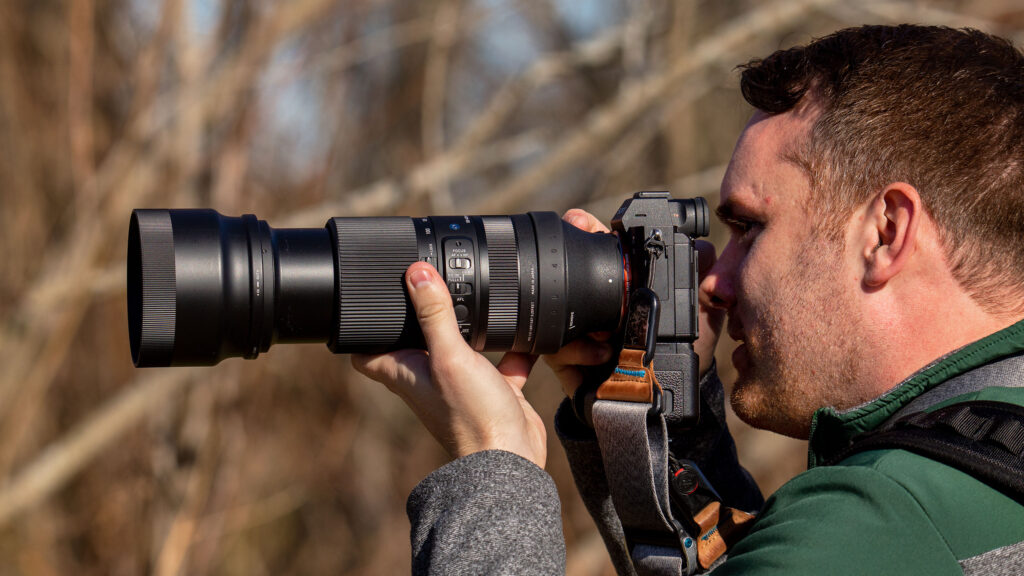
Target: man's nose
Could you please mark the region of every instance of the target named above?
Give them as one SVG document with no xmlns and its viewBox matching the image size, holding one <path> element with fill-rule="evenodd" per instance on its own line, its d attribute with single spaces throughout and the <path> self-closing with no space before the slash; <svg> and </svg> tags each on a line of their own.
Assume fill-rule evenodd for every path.
<svg viewBox="0 0 1024 576">
<path fill-rule="evenodd" d="M 715 309 L 728 310 L 734 306 L 736 301 L 732 269 L 732 251 L 727 247 L 700 283 L 699 294 L 701 304 L 706 307 Z"/>
</svg>

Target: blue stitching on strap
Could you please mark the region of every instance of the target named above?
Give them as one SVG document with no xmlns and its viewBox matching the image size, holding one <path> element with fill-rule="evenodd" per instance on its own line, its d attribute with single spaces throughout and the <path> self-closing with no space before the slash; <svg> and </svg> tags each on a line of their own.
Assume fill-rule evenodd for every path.
<svg viewBox="0 0 1024 576">
<path fill-rule="evenodd" d="M 636 377 L 641 377 L 646 373 L 642 370 L 630 370 L 617 367 L 614 369 L 615 373 Z"/>
</svg>

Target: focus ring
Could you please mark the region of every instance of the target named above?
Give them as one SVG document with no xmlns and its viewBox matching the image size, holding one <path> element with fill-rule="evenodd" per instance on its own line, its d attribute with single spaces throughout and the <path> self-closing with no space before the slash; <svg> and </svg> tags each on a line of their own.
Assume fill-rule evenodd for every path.
<svg viewBox="0 0 1024 576">
<path fill-rule="evenodd" d="M 487 242 L 487 252 L 490 277 L 486 349 L 510 350 L 515 342 L 518 314 L 519 280 L 518 276 L 519 266 L 515 230 L 509 217 L 486 217 L 482 219 Z"/>
<path fill-rule="evenodd" d="M 391 217 L 387 218 L 333 218 L 330 223 L 336 245 L 338 286 L 337 297 L 337 339 L 333 346 L 337 349 L 367 351 L 386 348 L 399 342 L 408 321 L 415 322 L 415 317 L 405 293 L 404 276 L 407 267 L 419 259 L 415 228 L 410 218 Z"/>
<path fill-rule="evenodd" d="M 129 255 L 129 266 L 139 268 L 129 271 L 129 283 L 141 281 L 141 287 L 128 286 L 128 290 L 140 295 L 139 317 L 131 319 L 132 331 L 138 330 L 138 345 L 137 356 L 133 359 L 136 365 L 169 365 L 174 351 L 176 304 L 175 260 L 173 230 L 170 213 L 166 210 L 136 210 L 133 214 L 137 228 L 131 230 L 130 235 L 138 235 L 130 239 L 130 247 L 137 247 L 138 253 Z"/>
</svg>

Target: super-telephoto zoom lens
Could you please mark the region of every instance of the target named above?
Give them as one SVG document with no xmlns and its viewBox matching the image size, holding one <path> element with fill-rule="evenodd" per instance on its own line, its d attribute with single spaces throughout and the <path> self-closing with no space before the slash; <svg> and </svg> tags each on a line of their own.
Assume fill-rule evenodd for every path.
<svg viewBox="0 0 1024 576">
<path fill-rule="evenodd" d="M 129 231 L 128 262 L 128 311 L 132 358 L 136 366 L 211 365 L 229 357 L 253 358 L 277 342 L 326 342 L 334 353 L 381 352 L 425 345 L 405 288 L 404 275 L 409 264 L 422 260 L 435 266 L 446 280 L 461 333 L 474 349 L 550 353 L 574 338 L 592 331 L 613 331 L 620 324 L 625 288 L 623 257 L 617 237 L 609 234 L 589 234 L 563 222 L 551 211 L 499 216 L 333 218 L 321 229 L 274 229 L 252 215 L 225 217 L 212 210 L 139 210 L 133 211 Z"/>
</svg>

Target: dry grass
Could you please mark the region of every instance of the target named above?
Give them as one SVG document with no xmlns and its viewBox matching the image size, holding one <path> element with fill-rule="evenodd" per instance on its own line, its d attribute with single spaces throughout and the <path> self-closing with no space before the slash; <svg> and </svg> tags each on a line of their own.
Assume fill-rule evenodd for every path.
<svg viewBox="0 0 1024 576">
<path fill-rule="evenodd" d="M 633 190 L 669 184 L 677 195 L 715 195 L 720 174 L 745 116 L 732 65 L 853 22 L 918 21 L 974 26 L 1022 39 L 1024 13 L 1013 0 L 836 3 L 825 0 L 783 0 L 770 5 L 742 2 L 605 2 L 604 24 L 586 31 L 547 0 L 504 2 L 361 0 L 254 1 L 6 0 L 0 6 L 0 274 L 0 574 L 400 574 L 409 570 L 405 498 L 414 485 L 447 458 L 399 401 L 320 346 L 277 347 L 254 363 L 236 360 L 205 369 L 135 370 L 129 362 L 123 264 L 128 216 L 133 207 L 209 206 L 230 214 L 255 213 L 275 226 L 320 226 L 329 216 L 562 210 L 581 204 L 605 218 Z M 571 574 L 610 574 L 606 556 L 574 489 L 561 448 L 552 445 L 549 469 L 561 491 Z M 734 424 L 743 458 L 768 493 L 803 468 L 804 446 Z M 526 392 L 548 422 L 559 399 L 558 387 L 545 368 L 539 368 Z"/>
</svg>

